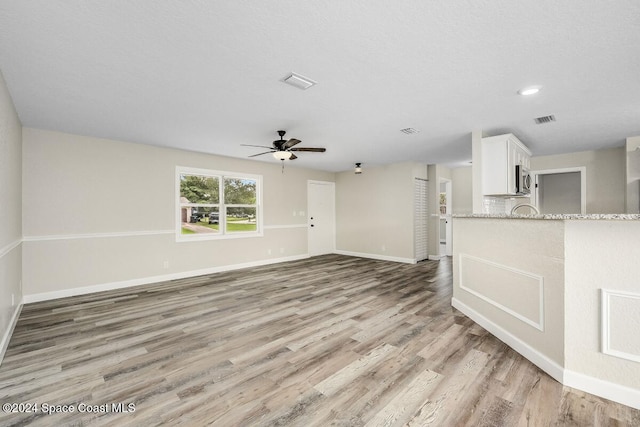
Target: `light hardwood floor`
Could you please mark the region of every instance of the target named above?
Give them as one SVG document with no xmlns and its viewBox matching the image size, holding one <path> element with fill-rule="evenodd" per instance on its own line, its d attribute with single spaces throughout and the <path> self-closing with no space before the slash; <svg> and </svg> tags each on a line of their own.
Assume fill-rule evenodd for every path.
<svg viewBox="0 0 640 427">
<path fill-rule="evenodd" d="M 75 412 L 53 415 L 0 413 L 0 425 L 98 425 L 341 426 L 551 426 L 640 426 L 640 411 L 562 386 L 451 306 L 451 260 L 429 261 L 411 265 L 334 255 L 28 305 L 24 307 L 0 370 L 0 402 L 34 402 L 55 405 L 74 405 Z M 136 412 L 82 413 L 79 404 L 106 405 L 134 403 Z"/>
</svg>

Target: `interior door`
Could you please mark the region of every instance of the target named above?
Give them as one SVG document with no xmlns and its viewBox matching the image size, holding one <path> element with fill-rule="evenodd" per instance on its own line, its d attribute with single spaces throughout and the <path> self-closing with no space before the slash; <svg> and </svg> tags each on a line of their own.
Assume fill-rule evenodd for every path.
<svg viewBox="0 0 640 427">
<path fill-rule="evenodd" d="M 315 256 L 324 254 L 333 253 L 335 249 L 335 183 L 331 182 L 317 181 L 308 181 L 308 251 L 310 256 Z"/>
</svg>

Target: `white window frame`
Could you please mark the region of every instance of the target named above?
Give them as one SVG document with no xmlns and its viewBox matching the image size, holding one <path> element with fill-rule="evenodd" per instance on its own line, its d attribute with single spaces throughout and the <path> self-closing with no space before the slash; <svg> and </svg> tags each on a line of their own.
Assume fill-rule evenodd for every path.
<svg viewBox="0 0 640 427">
<path fill-rule="evenodd" d="M 263 237 L 262 185 L 263 179 L 262 175 L 196 168 L 180 166 L 176 166 L 175 181 L 175 209 L 176 241 L 180 242 L 244 238 Z M 218 206 L 220 228 L 218 233 L 182 234 L 182 228 L 180 182 L 180 175 L 195 175 L 216 177 L 219 178 L 220 198 L 219 203 L 213 204 Z M 226 233 L 226 208 L 231 207 L 241 207 L 247 205 L 240 205 L 234 204 L 226 205 L 224 202 L 224 178 L 246 179 L 256 180 L 256 231 L 236 232 Z"/>
</svg>

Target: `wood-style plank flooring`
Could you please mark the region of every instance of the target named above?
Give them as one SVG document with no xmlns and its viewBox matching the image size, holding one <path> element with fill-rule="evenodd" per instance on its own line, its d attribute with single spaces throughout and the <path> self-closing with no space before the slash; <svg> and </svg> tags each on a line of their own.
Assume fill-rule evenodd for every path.
<svg viewBox="0 0 640 427">
<path fill-rule="evenodd" d="M 0 425 L 122 425 L 311 426 L 640 426 L 640 411 L 562 386 L 451 306 L 451 260 L 429 261 L 411 265 L 334 255 L 310 259 L 26 305 L 23 309 L 0 371 L 0 403 L 30 402 L 39 404 L 39 413 L 17 414 L 0 413 Z M 47 415 L 42 413 L 43 404 L 73 405 L 75 412 Z M 134 412 L 118 412 L 110 404 L 134 404 Z M 108 405 L 94 409 L 110 412 L 80 412 L 81 405 Z"/>
</svg>

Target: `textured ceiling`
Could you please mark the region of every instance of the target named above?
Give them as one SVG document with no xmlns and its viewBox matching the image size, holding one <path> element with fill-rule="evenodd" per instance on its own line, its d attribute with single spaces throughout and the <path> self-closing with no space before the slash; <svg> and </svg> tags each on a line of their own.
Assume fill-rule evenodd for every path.
<svg viewBox="0 0 640 427">
<path fill-rule="evenodd" d="M 470 132 L 479 129 L 490 135 L 513 132 L 529 146 L 535 156 L 622 146 L 626 137 L 640 134 L 640 0 L 595 1 L 591 0 L 535 1 L 512 0 L 436 1 L 413 0 L 396 2 L 373 0 L 284 1 L 72 0 L 0 0 L 0 66 L 24 126 L 245 158 L 259 151 L 239 144 L 269 145 L 280 128 L 304 142 L 299 146 L 326 146 L 327 153 L 300 153 L 295 165 L 331 171 L 349 170 L 356 161 L 370 166 L 403 161 L 465 165 L 471 159 Z M 305 92 L 280 82 L 291 71 L 319 82 Z M 542 85 L 542 92 L 530 97 L 519 96 L 516 91 L 529 85 Z M 536 126 L 534 117 L 555 114 L 557 122 Z M 406 136 L 399 129 L 416 127 L 421 133 Z M 270 156 L 261 156 L 260 161 L 278 162 Z"/>
</svg>

